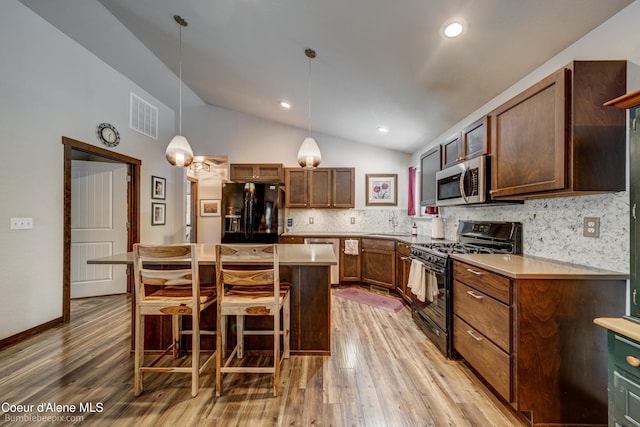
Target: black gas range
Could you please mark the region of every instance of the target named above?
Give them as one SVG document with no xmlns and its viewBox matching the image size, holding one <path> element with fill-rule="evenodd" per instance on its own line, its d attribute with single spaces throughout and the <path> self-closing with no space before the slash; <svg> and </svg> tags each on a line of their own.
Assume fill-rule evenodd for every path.
<svg viewBox="0 0 640 427">
<path fill-rule="evenodd" d="M 456 242 L 447 241 L 413 244 L 411 248 L 412 268 L 425 268 L 424 280 L 432 280 L 437 283 L 438 292 L 433 301 L 419 301 L 416 296 L 412 294 L 412 315 L 415 322 L 433 342 L 448 359 L 452 354 L 452 280 L 452 261 L 449 255 L 454 253 L 475 254 L 473 253 L 506 254 L 522 254 L 522 224 L 517 222 L 495 222 L 459 221 Z"/>
</svg>

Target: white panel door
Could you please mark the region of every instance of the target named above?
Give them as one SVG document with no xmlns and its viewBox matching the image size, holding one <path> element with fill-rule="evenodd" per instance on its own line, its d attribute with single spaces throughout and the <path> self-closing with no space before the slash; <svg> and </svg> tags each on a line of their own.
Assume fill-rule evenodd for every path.
<svg viewBox="0 0 640 427">
<path fill-rule="evenodd" d="M 72 161 L 71 254 L 71 298 L 76 298 L 125 293 L 127 288 L 126 265 L 88 265 L 86 260 L 126 252 L 127 238 L 127 165 L 116 163 L 107 163 L 88 161 Z"/>
</svg>

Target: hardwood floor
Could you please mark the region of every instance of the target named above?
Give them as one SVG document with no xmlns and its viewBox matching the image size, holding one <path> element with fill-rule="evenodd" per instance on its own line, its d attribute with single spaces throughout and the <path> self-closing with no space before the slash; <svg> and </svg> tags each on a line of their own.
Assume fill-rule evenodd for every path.
<svg viewBox="0 0 640 427">
<path fill-rule="evenodd" d="M 190 397 L 190 376 L 177 374 L 146 375 L 144 394 L 136 398 L 133 394 L 133 358 L 129 351 L 130 299 L 125 295 L 72 300 L 72 319 L 70 323 L 45 332 L 0 351 L 0 425 L 72 425 L 84 421 L 82 425 L 137 426 L 183 425 L 229 426 L 526 426 L 510 408 L 496 399 L 461 362 L 446 360 L 413 323 L 408 309 L 393 313 L 334 296 L 332 300 L 332 356 L 294 356 L 283 362 L 279 397 L 272 397 L 271 375 L 225 375 L 223 396 L 215 398 L 213 371 L 205 376 L 198 397 Z M 37 408 L 41 404 L 75 405 L 75 411 L 70 408 Z M 14 412 L 7 413 L 7 405 L 35 405 L 24 409 L 13 408 Z"/>
</svg>

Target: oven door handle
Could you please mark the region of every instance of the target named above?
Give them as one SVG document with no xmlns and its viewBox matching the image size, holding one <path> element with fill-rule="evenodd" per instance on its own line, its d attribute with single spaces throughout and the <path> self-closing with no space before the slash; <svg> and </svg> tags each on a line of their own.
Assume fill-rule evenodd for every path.
<svg viewBox="0 0 640 427">
<path fill-rule="evenodd" d="M 419 258 L 414 256 L 410 256 L 409 259 L 412 260 L 416 260 L 420 262 L 425 270 L 429 271 L 433 271 L 435 273 L 440 275 L 444 275 L 446 273 L 446 269 L 439 268 L 431 266 L 425 263 Z"/>
</svg>

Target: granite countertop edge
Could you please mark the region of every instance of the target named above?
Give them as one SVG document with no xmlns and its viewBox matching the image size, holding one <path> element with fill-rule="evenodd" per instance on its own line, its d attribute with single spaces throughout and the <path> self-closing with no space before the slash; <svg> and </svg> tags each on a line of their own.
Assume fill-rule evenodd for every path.
<svg viewBox="0 0 640 427">
<path fill-rule="evenodd" d="M 588 280 L 592 279 L 609 280 L 626 280 L 630 278 L 628 273 L 614 271 L 558 261 L 527 255 L 481 254 L 452 254 L 451 257 L 455 260 L 463 262 L 515 279 L 573 279 Z"/>
</svg>

